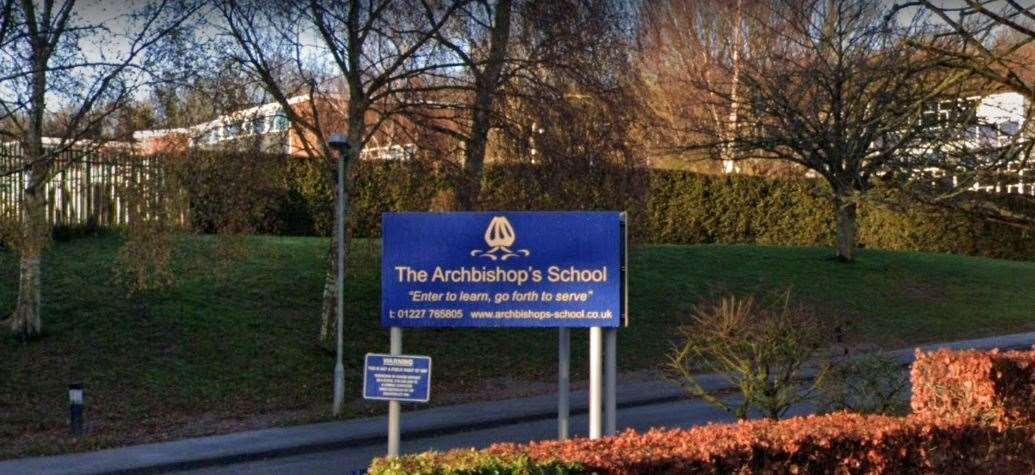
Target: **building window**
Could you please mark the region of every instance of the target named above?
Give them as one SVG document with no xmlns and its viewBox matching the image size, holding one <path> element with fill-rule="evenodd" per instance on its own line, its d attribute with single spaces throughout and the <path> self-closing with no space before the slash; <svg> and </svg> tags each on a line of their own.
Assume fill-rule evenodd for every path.
<svg viewBox="0 0 1035 475">
<path fill-rule="evenodd" d="M 1017 134 L 1020 130 L 1020 125 L 1019 121 L 1011 120 L 1000 122 L 999 127 L 1000 132 L 1008 136 L 1013 136 Z"/>
<path fill-rule="evenodd" d="M 377 147 L 365 147 L 362 153 L 362 158 L 370 160 L 405 161 L 412 159 L 416 153 L 416 147 L 413 143 L 402 145 L 393 145 Z"/>
<path fill-rule="evenodd" d="M 280 114 L 273 117 L 273 125 L 272 132 L 278 132 L 286 130 L 289 128 L 289 121 L 287 116 Z"/>
<path fill-rule="evenodd" d="M 253 119 L 251 123 L 251 133 L 257 135 L 262 134 L 266 132 L 266 122 L 264 117 L 259 117 Z"/>
</svg>

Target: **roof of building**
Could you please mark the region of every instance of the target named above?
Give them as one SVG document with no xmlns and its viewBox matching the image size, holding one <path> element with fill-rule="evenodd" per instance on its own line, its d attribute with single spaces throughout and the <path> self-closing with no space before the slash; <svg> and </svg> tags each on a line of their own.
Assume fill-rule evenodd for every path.
<svg viewBox="0 0 1035 475">
<path fill-rule="evenodd" d="M 98 146 L 116 148 L 131 148 L 135 145 L 130 142 L 108 140 L 110 141 L 102 141 L 81 139 L 70 145 L 73 147 L 94 147 Z M 57 137 L 42 137 L 42 142 L 44 147 L 68 145 L 68 139 Z M 0 142 L 0 146 L 6 147 L 13 146 L 21 146 L 21 141 L 8 141 L 6 142 Z"/>
<path fill-rule="evenodd" d="M 188 127 L 146 130 L 137 131 L 133 133 L 133 139 L 140 141 L 158 138 L 174 134 L 179 135 L 200 135 L 214 128 L 224 126 L 242 120 L 248 120 L 259 117 L 266 117 L 276 115 L 282 108 L 279 102 L 270 102 L 264 104 L 235 111 L 219 116 L 212 120 Z M 308 100 L 309 95 L 300 95 L 287 99 L 290 105 L 298 104 Z"/>
</svg>

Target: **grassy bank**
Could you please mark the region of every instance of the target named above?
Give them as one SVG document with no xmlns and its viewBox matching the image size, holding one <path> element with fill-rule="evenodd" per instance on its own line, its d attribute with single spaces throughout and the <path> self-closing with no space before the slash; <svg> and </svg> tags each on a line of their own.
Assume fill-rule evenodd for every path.
<svg viewBox="0 0 1035 475">
<path fill-rule="evenodd" d="M 131 296 L 113 282 L 115 255 L 122 241 L 113 235 L 55 244 L 44 259 L 44 339 L 20 344 L 0 330 L 0 457 L 76 450 L 322 419 L 329 412 L 333 355 L 316 344 L 327 240 L 315 238 L 249 237 L 246 258 L 228 265 L 216 257 L 215 241 L 208 237 L 183 238 L 176 247 L 176 286 L 155 295 Z M 857 264 L 845 265 L 827 259 L 828 249 L 743 246 L 643 246 L 631 253 L 631 325 L 619 333 L 620 365 L 626 370 L 655 368 L 667 350 L 674 332 L 697 300 L 720 291 L 746 292 L 787 286 L 830 318 L 849 318 L 857 340 L 890 347 L 1035 329 L 1035 263 L 901 252 L 863 251 Z M 555 330 L 430 330 L 406 332 L 404 350 L 435 357 L 433 402 L 440 403 L 541 390 L 554 378 L 556 342 Z M 356 242 L 351 258 L 346 325 L 349 416 L 379 412 L 381 404 L 362 404 L 358 379 L 363 353 L 387 350 L 387 334 L 379 327 L 379 251 L 377 242 Z M 85 383 L 91 437 L 76 442 L 66 437 L 67 383 Z M 17 266 L 13 255 L 0 250 L 0 315 L 12 311 L 17 289 Z M 585 332 L 575 332 L 573 368 L 580 375 L 586 359 Z"/>
</svg>

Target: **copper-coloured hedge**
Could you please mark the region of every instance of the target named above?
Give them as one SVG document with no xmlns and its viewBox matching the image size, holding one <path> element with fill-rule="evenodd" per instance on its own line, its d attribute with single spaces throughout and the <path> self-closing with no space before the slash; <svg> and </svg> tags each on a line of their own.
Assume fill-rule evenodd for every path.
<svg viewBox="0 0 1035 475">
<path fill-rule="evenodd" d="M 388 461 L 375 459 L 371 474 L 593 473 L 608 474 L 689 473 L 933 473 L 966 474 L 972 473 L 1029 474 L 1035 471 L 1035 352 L 962 352 L 940 351 L 918 354 L 912 370 L 914 415 L 902 418 L 841 412 L 826 415 L 801 417 L 779 421 L 763 420 L 710 425 L 684 430 L 654 430 L 644 433 L 629 431 L 618 436 L 596 440 L 547 441 L 524 444 L 498 444 L 482 451 L 458 450 L 442 453 L 427 453 Z"/>
<path fill-rule="evenodd" d="M 478 453 L 486 465 L 473 464 L 470 449 L 401 458 L 393 463 L 378 459 L 371 468 L 371 474 L 431 473 L 498 473 L 501 466 L 522 466 L 522 473 L 590 473 L 613 474 L 680 473 L 1029 473 L 1035 470 L 1035 433 L 1029 427 L 1013 427 L 1001 430 L 990 426 L 960 422 L 936 422 L 914 417 L 902 418 L 837 413 L 829 415 L 801 417 L 778 421 L 762 420 L 720 425 L 711 425 L 685 430 L 654 430 L 644 433 L 629 431 L 615 437 L 596 440 L 547 441 L 524 444 L 498 444 Z"/>
<path fill-rule="evenodd" d="M 934 352 L 917 351 L 911 374 L 913 386 L 912 409 L 916 416 L 939 420 L 966 420 L 1001 428 L 1013 425 L 1030 425 L 1035 423 L 1035 351 L 988 352 L 939 350 Z"/>
</svg>

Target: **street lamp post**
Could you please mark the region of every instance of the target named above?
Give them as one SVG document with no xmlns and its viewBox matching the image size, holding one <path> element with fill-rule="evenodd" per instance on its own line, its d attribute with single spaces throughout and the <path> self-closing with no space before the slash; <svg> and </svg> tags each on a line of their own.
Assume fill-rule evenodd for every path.
<svg viewBox="0 0 1035 475">
<path fill-rule="evenodd" d="M 337 190 L 335 219 L 336 229 L 336 269 L 336 361 L 334 375 L 334 392 L 333 415 L 340 416 L 343 410 L 344 400 L 343 329 L 344 278 L 345 252 L 344 245 L 345 223 L 346 217 L 344 216 L 346 187 L 345 164 L 348 159 L 349 142 L 342 134 L 334 134 L 328 141 L 328 146 L 337 152 Z"/>
</svg>

